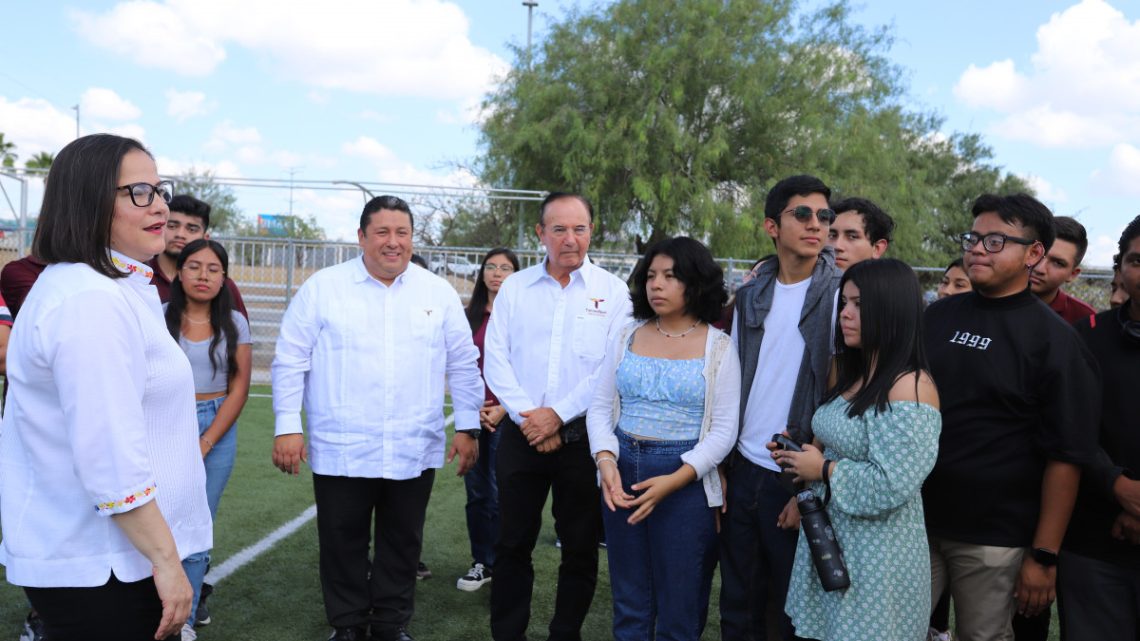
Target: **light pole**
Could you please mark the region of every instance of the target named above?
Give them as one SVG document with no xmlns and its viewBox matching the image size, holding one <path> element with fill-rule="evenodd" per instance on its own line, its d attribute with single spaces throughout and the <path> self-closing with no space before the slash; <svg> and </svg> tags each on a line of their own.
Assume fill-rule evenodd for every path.
<svg viewBox="0 0 1140 641">
<path fill-rule="evenodd" d="M 527 71 L 531 71 L 533 58 L 532 48 L 533 10 L 539 3 L 535 0 L 525 0 L 521 3 L 527 8 L 528 17 L 527 24 L 526 65 Z M 522 249 L 524 241 L 524 226 L 523 222 L 525 205 L 520 201 L 519 206 L 517 237 L 517 242 L 516 247 Z"/>
<path fill-rule="evenodd" d="M 76 122 L 76 138 L 80 138 L 80 106 L 81 105 L 77 104 L 72 107 L 76 114 L 75 118 Z"/>
<path fill-rule="evenodd" d="M 375 195 L 368 189 L 359 183 L 353 181 L 337 180 L 332 182 L 335 184 L 344 184 L 353 186 L 361 190 L 364 203 L 367 204 L 370 199 L 375 198 Z"/>
</svg>

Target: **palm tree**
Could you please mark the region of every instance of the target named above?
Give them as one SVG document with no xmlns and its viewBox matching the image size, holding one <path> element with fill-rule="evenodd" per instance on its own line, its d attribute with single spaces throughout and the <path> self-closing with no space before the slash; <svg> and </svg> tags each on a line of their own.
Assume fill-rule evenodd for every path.
<svg viewBox="0 0 1140 641">
<path fill-rule="evenodd" d="M 45 151 L 41 151 L 31 156 L 25 163 L 25 169 L 39 169 L 46 170 L 50 169 L 54 159 L 54 154 Z"/>
<path fill-rule="evenodd" d="M 6 140 L 4 134 L 0 131 L 0 166 L 8 168 L 14 168 L 17 157 L 15 150 L 15 144 Z"/>
</svg>

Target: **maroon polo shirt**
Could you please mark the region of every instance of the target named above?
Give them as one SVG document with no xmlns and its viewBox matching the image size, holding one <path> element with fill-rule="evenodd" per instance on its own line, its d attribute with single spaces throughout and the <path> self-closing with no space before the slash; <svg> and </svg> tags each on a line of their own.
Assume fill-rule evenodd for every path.
<svg viewBox="0 0 1140 641">
<path fill-rule="evenodd" d="M 1067 323 L 1072 324 L 1078 320 L 1087 318 L 1096 314 L 1096 311 L 1088 304 L 1078 299 L 1067 294 L 1063 290 L 1059 289 L 1056 296 L 1048 306 L 1061 316 Z"/>
</svg>

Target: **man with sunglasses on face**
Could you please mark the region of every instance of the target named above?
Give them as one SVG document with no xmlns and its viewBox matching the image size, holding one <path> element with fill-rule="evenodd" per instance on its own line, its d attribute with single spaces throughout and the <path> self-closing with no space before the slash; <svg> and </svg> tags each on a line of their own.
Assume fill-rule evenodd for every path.
<svg viewBox="0 0 1140 641">
<path fill-rule="evenodd" d="M 208 229 L 211 205 L 190 195 L 177 195 L 169 200 L 170 214 L 164 232 L 165 247 L 163 252 L 155 256 L 148 264 L 155 269 L 151 283 L 156 286 L 161 302 L 169 301 L 171 284 L 177 272 L 176 264 L 183 247 L 192 241 L 209 237 Z M 248 314 L 236 283 L 230 278 L 226 276 L 225 284 L 233 297 L 235 309 L 248 318 Z"/>
<path fill-rule="evenodd" d="M 932 375 L 939 387 L 943 420 L 937 463 L 924 485 L 923 493 L 932 564 L 932 603 L 949 587 L 955 604 L 958 638 L 969 641 L 1013 639 L 1011 620 L 1015 611 L 1031 616 L 1049 608 L 1055 596 L 1057 555 L 1073 509 L 1080 478 L 1080 465 L 1091 462 L 1096 445 L 1101 393 L 1100 374 L 1096 362 L 1076 331 L 1033 294 L 1028 284 L 1032 268 L 1045 257 L 1054 240 L 1053 215 L 1044 205 L 1026 194 L 1007 196 L 982 195 L 974 204 L 972 230 L 960 236 L 972 292 L 935 301 L 925 313 L 925 342 Z"/>
<path fill-rule="evenodd" d="M 779 483 L 780 470 L 766 447 L 773 434 L 787 431 L 795 442 L 812 442 L 811 418 L 826 388 L 831 356 L 836 296 L 841 273 L 826 242 L 835 213 L 829 206 L 830 189 L 817 177 L 802 175 L 780 180 L 766 196 L 764 228 L 775 244 L 776 256 L 757 268 L 755 278 L 738 290 L 733 333 L 742 363 L 741 428 L 738 442 L 726 465 L 728 495 L 721 530 L 721 639 L 730 640 L 766 639 L 771 623 L 753 613 L 754 603 L 774 602 L 779 612 L 776 628 L 784 641 L 794 638 L 791 621 L 783 611 L 797 542 L 799 518 L 793 495 Z"/>
</svg>

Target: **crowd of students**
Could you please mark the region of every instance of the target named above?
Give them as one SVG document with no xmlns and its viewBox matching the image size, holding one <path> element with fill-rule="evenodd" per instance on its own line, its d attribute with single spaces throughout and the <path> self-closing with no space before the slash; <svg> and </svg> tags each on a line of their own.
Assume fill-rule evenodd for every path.
<svg viewBox="0 0 1140 641">
<path fill-rule="evenodd" d="M 927 306 L 914 271 L 888 255 L 895 222 L 872 201 L 856 197 L 836 202 L 821 179 L 800 175 L 780 180 L 765 197 L 762 224 L 776 252 L 757 262 L 731 300 L 710 250 L 693 238 L 670 238 L 649 246 L 627 284 L 588 261 L 594 210 L 580 194 L 551 193 L 535 213 L 545 259 L 523 270 L 511 249 L 497 248 L 485 255 L 466 309 L 449 283 L 412 262 L 414 214 L 402 199 L 383 195 L 366 204 L 358 225 L 361 256 L 310 276 L 284 313 L 274 364 L 275 466 L 288 475 L 311 465 L 317 506 L 321 592 L 333 640 L 410 641 L 426 510 L 436 470 L 454 459 L 465 480 L 471 568 L 455 585 L 466 592 L 491 586 L 490 636 L 498 641 L 526 639 L 536 576 L 531 558 L 549 495 L 562 550 L 549 639 L 578 639 L 597 584 L 598 540 L 607 543 L 615 640 L 701 638 L 719 564 L 720 639 L 949 639 L 947 607 L 955 607 L 956 639 L 1046 639 L 1053 600 L 1058 599 L 1064 639 L 1136 639 L 1140 585 L 1140 456 L 1132 378 L 1140 362 L 1140 216 L 1120 236 L 1111 309 L 1098 314 L 1062 289 L 1078 275 L 1087 244 L 1083 227 L 1026 195 L 978 196 L 970 229 L 959 235 L 963 256 L 946 268 L 935 302 Z M 174 194 L 141 144 L 118 136 L 94 135 L 65 146 L 53 164 L 31 255 L 4 267 L 0 287 L 13 317 L 0 460 L 1 553 L 9 581 L 26 589 L 31 634 L 50 639 L 192 639 L 208 621 L 206 575 L 217 507 L 235 458 L 237 420 L 248 394 L 251 359 L 249 323 L 223 247 L 207 238 L 209 205 Z M 819 497 L 841 552 L 846 585 L 835 590 L 801 524 L 800 507 Z M 444 390 L 451 398 L 455 435 L 445 436 Z"/>
</svg>

